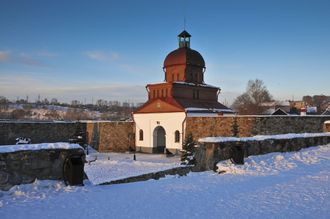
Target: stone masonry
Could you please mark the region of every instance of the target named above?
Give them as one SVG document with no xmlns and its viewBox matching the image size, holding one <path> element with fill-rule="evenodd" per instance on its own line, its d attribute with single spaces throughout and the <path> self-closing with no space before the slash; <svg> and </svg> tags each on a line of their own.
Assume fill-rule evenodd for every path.
<svg viewBox="0 0 330 219">
<path fill-rule="evenodd" d="M 0 153 L 0 190 L 9 190 L 12 186 L 21 184 L 32 183 L 35 179 L 46 180 L 63 180 L 63 165 L 66 157 L 73 155 L 85 157 L 83 149 L 44 149 L 42 150 L 34 150 L 20 151 L 4 153 Z"/>
<path fill-rule="evenodd" d="M 187 117 L 186 121 L 185 136 L 192 133 L 195 140 L 205 137 L 220 136 L 230 137 L 236 134 L 240 137 L 247 137 L 257 135 L 282 134 L 289 133 L 314 133 L 326 131 L 330 131 L 330 126 L 324 123 L 330 120 L 330 116 L 221 116 L 219 117 Z M 31 138 L 32 143 L 68 142 L 69 138 L 76 132 L 77 124 L 73 122 L 0 122 L 0 145 L 8 145 L 15 144 L 16 137 L 26 137 Z M 112 151 L 120 152 L 134 150 L 135 148 L 135 122 L 83 121 L 78 124 L 83 132 L 87 132 L 87 142 L 101 152 Z M 234 126 L 237 127 L 235 132 Z"/>
<path fill-rule="evenodd" d="M 213 170 L 215 164 L 222 160 L 224 160 L 232 158 L 232 151 L 233 147 L 237 147 L 242 149 L 244 153 L 244 158 L 253 155 L 257 155 L 275 152 L 284 152 L 297 151 L 303 148 L 311 147 L 312 146 L 325 145 L 330 143 L 330 135 L 325 133 L 323 136 L 313 137 L 303 137 L 287 139 L 269 139 L 258 141 L 259 140 L 243 141 L 232 141 L 209 143 L 199 143 L 196 154 L 196 160 L 197 166 L 195 167 L 195 171 Z"/>
<path fill-rule="evenodd" d="M 21 137 L 27 137 L 32 139 L 32 143 L 42 143 L 63 142 L 67 142 L 71 136 L 75 133 L 76 127 L 76 123 L 72 122 L 0 122 L 0 145 L 12 145 L 16 143 L 16 138 Z M 85 124 L 81 123 L 80 125 L 82 130 L 85 130 Z"/>
<path fill-rule="evenodd" d="M 225 116 L 223 117 L 188 117 L 186 120 L 186 135 L 192 133 L 195 140 L 205 137 L 211 137 L 220 136 L 229 137 L 234 136 L 234 124 L 237 124 L 238 134 L 239 137 L 248 137 L 258 135 L 270 135 L 292 133 L 316 133 L 323 132 L 325 129 L 324 121 L 330 120 L 330 116 Z"/>
<path fill-rule="evenodd" d="M 133 122 L 88 122 L 86 126 L 88 127 L 86 128 L 88 135 L 88 143 L 101 152 L 107 152 L 111 151 L 122 152 L 135 150 L 135 139 L 134 135 L 135 129 Z"/>
</svg>

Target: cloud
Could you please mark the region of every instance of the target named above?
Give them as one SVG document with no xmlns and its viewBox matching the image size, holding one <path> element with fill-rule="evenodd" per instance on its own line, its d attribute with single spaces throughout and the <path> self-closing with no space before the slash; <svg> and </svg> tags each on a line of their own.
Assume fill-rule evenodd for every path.
<svg viewBox="0 0 330 219">
<path fill-rule="evenodd" d="M 42 57 L 50 58 L 57 57 L 58 55 L 58 54 L 50 52 L 46 50 L 43 50 L 36 52 L 36 55 Z"/>
<path fill-rule="evenodd" d="M 10 56 L 10 52 L 6 51 L 0 51 L 0 62 L 1 62 L 9 60 Z"/>
<path fill-rule="evenodd" d="M 41 67 L 48 66 L 40 60 L 36 59 L 29 54 L 25 53 L 21 52 L 17 58 L 18 62 L 25 65 L 34 66 L 39 66 Z"/>
<path fill-rule="evenodd" d="M 115 52 L 108 53 L 101 51 L 95 50 L 93 51 L 89 51 L 82 53 L 85 55 L 89 58 L 93 60 L 102 61 L 110 62 L 113 61 L 118 60 L 120 58 L 119 54 Z"/>
<path fill-rule="evenodd" d="M 69 102 L 74 99 L 82 101 L 86 100 L 90 104 L 93 98 L 94 102 L 98 99 L 126 101 L 134 102 L 136 103 L 145 101 L 147 97 L 147 93 L 144 85 L 133 85 L 121 83 L 116 83 L 108 84 L 104 83 L 92 84 L 73 82 L 69 84 L 63 84 L 63 82 L 58 81 L 53 77 L 47 77 L 20 75 L 14 74 L 6 75 L 0 72 L 0 93 L 8 98 L 13 100 L 19 97 L 26 97 L 28 94 L 31 100 L 37 99 L 38 94 L 40 94 L 42 98 L 56 98 L 60 101 Z"/>
<path fill-rule="evenodd" d="M 31 66 L 35 66 L 44 67 L 49 65 L 44 62 L 44 60 L 58 56 L 57 54 L 44 50 L 40 50 L 42 51 L 28 53 L 24 52 L 17 52 L 1 51 L 0 49 L 0 62 L 10 61 L 11 63 L 16 64 L 21 64 Z"/>
</svg>

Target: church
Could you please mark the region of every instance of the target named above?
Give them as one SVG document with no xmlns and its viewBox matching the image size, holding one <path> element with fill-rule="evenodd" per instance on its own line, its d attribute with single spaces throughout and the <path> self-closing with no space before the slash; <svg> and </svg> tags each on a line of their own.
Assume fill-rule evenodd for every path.
<svg viewBox="0 0 330 219">
<path fill-rule="evenodd" d="M 182 150 L 182 146 L 185 136 L 190 133 L 185 133 L 185 121 L 187 117 L 215 117 L 234 113 L 231 109 L 218 102 L 218 96 L 221 90 L 219 87 L 209 85 L 204 82 L 204 75 L 206 68 L 204 59 L 200 53 L 190 48 L 190 41 L 191 35 L 185 30 L 178 35 L 178 40 L 179 48 L 169 53 L 164 60 L 163 70 L 165 75 L 165 79 L 163 83 L 149 84 L 146 87 L 148 94 L 148 101 L 139 108 L 133 113 L 133 117 L 135 124 L 135 139 L 136 151 L 147 153 L 165 153 L 163 152 L 177 153 Z"/>
</svg>

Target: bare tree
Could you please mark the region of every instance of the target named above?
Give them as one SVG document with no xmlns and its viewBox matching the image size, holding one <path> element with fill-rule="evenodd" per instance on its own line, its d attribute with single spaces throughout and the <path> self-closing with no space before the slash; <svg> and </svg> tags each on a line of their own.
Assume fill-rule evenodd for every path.
<svg viewBox="0 0 330 219">
<path fill-rule="evenodd" d="M 65 114 L 64 117 L 65 120 L 70 120 L 72 121 L 79 120 L 77 121 L 81 120 L 85 120 L 90 119 L 90 117 L 87 112 L 82 109 L 76 108 L 69 108 Z"/>
<path fill-rule="evenodd" d="M 262 107 L 262 103 L 272 101 L 272 97 L 264 84 L 262 80 L 256 79 L 254 80 L 249 80 L 247 85 L 246 92 L 236 98 L 232 106 L 239 114 L 244 114 L 248 115 L 255 114 L 260 114 L 263 112 L 264 108 Z"/>
<path fill-rule="evenodd" d="M 9 102 L 6 97 L 2 96 L 0 96 L 0 112 L 8 110 L 8 102 Z"/>
</svg>

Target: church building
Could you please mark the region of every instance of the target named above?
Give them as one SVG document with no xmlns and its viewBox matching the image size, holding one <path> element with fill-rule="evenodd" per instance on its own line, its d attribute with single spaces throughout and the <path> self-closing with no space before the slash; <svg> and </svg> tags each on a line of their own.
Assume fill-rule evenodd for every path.
<svg viewBox="0 0 330 219">
<path fill-rule="evenodd" d="M 215 117 L 234 113 L 231 109 L 218 102 L 218 96 L 220 93 L 220 88 L 206 84 L 204 81 L 204 74 L 206 69 L 204 60 L 200 53 L 190 48 L 190 34 L 185 30 L 178 35 L 179 44 L 179 48 L 169 53 L 164 60 L 163 70 L 165 74 L 165 79 L 164 83 L 150 84 L 146 86 L 148 94 L 148 101 L 135 111 L 133 115 L 136 131 L 136 140 L 135 138 L 136 151 L 148 153 L 160 153 L 169 152 L 176 153 L 182 149 L 185 136 L 190 133 L 185 133 L 185 121 L 187 117 Z"/>
</svg>

